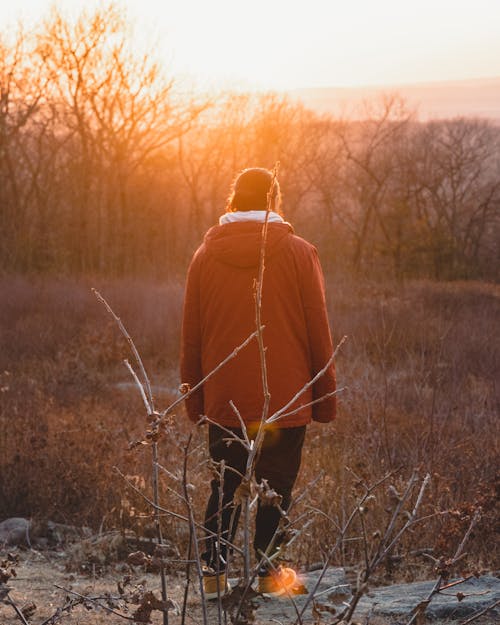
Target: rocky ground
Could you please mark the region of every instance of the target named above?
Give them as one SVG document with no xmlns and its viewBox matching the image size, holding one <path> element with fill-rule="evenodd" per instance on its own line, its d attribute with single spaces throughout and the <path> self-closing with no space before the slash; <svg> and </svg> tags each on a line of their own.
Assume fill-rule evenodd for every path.
<svg viewBox="0 0 500 625">
<path fill-rule="evenodd" d="M 161 624 L 163 620 L 157 601 L 161 595 L 159 574 L 146 571 L 155 562 L 143 554 L 124 561 L 130 551 L 123 543 L 123 538 L 118 532 L 98 537 L 89 536 L 64 540 L 63 535 L 72 529 L 67 526 L 51 525 L 48 540 L 45 526 L 43 539 L 36 536 L 35 528 L 22 518 L 0 522 L 0 625 L 20 624 L 31 625 L 100 625 L 130 622 Z M 455 625 L 492 625 L 500 622 L 500 577 L 492 574 L 473 578 L 455 585 L 451 579 L 446 589 L 434 595 L 428 604 L 424 603 L 432 593 L 436 581 L 429 581 L 369 588 L 359 601 L 351 623 L 366 625 L 406 625 L 417 607 L 421 605 L 422 613 L 414 624 Z M 342 568 L 330 568 L 323 574 L 318 570 L 301 573 L 300 578 L 304 591 L 314 592 L 313 601 L 305 594 L 275 599 L 265 598 L 252 591 L 245 615 L 239 618 L 238 624 L 260 625 L 301 623 L 305 625 L 330 625 L 352 598 L 353 587 Z M 233 590 L 221 605 L 214 601 L 203 604 L 196 580 L 191 584 L 184 609 L 185 575 L 169 572 L 167 577 L 169 604 L 169 625 L 188 623 L 230 624 L 236 622 L 235 614 L 241 592 L 237 579 L 230 579 Z M 48 544 L 57 538 L 57 548 Z M 174 555 L 165 553 L 167 561 Z"/>
<path fill-rule="evenodd" d="M 15 566 L 16 576 L 8 580 L 9 595 L 19 609 L 24 610 L 30 625 L 49 625 L 51 616 L 61 614 L 57 611 L 67 607 L 58 622 L 69 625 L 110 625 L 127 622 L 123 617 L 98 607 L 96 602 L 88 600 L 67 610 L 71 600 L 79 601 L 81 597 L 100 598 L 100 604 L 111 606 L 130 620 L 138 605 L 128 604 L 128 612 L 123 611 L 118 586 L 123 584 L 125 569 L 124 565 L 111 566 L 105 575 L 78 574 L 67 571 L 68 555 L 64 552 L 11 549 L 10 553 L 20 560 Z M 500 580 L 494 576 L 484 576 L 448 590 L 446 594 L 435 597 L 428 607 L 426 613 L 428 620 L 420 620 L 419 625 L 431 621 L 434 625 L 463 624 L 496 601 L 498 606 L 472 622 L 480 625 L 500 624 Z M 373 589 L 364 597 L 355 613 L 354 622 L 373 625 L 391 624 L 406 625 L 413 610 L 428 594 L 433 582 L 421 582 Z M 314 604 L 307 609 L 302 618 L 304 624 L 326 625 L 333 622 L 335 614 L 351 594 L 342 569 L 329 569 L 317 588 Z M 288 599 L 269 599 L 254 597 L 254 610 L 248 621 L 257 625 L 294 623 L 306 600 L 306 596 L 295 596 L 293 602 Z M 179 625 L 182 619 L 180 613 L 185 585 L 183 578 L 168 576 L 168 593 L 173 602 L 169 617 L 169 625 Z M 188 601 L 186 623 L 203 623 L 203 617 L 199 592 L 193 587 Z M 5 600 L 0 605 L 0 625 L 14 625 L 22 622 L 12 605 Z M 141 575 L 135 580 L 142 582 L 141 592 L 150 590 L 160 595 L 159 575 L 149 573 Z M 210 625 L 220 623 L 217 602 L 207 604 L 207 619 Z M 303 581 L 310 590 L 315 584 L 320 572 L 311 572 L 303 575 Z M 158 624 L 162 623 L 161 612 L 154 611 L 150 622 Z M 230 599 L 226 606 L 229 624 L 234 608 Z M 135 581 L 129 587 L 137 589 Z"/>
</svg>

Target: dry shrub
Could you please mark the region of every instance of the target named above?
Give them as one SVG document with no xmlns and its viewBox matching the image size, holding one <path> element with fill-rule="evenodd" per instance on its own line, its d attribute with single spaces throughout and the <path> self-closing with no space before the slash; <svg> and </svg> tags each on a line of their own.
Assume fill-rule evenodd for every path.
<svg viewBox="0 0 500 625">
<path fill-rule="evenodd" d="M 148 474 L 150 462 L 146 455 L 128 452 L 128 442 L 141 436 L 146 426 L 139 395 L 117 388 L 117 382 L 130 379 L 121 361 L 130 356 L 128 347 L 112 321 L 95 299 L 88 285 L 67 280 L 33 281 L 23 278 L 4 278 L 0 284 L 0 297 L 4 303 L 0 310 L 0 425 L 2 433 L 0 440 L 0 507 L 2 517 L 18 515 L 49 517 L 57 521 L 85 523 L 97 528 L 106 517 L 114 524 L 122 517 L 122 500 L 130 501 L 124 481 L 112 472 L 116 465 L 129 475 Z M 177 357 L 178 323 L 182 289 L 180 285 L 160 285 L 147 289 L 139 283 L 120 281 L 108 286 L 98 285 L 109 297 L 128 325 L 142 337 L 138 342 L 149 368 L 159 377 Z"/>
<path fill-rule="evenodd" d="M 495 521 L 499 511 L 493 495 L 498 479 L 498 446 L 497 425 L 499 402 L 500 340 L 494 326 L 500 312 L 500 291 L 497 286 L 477 283 L 442 284 L 427 282 L 416 282 L 403 286 L 343 283 L 331 289 L 334 326 L 337 335 L 348 334 L 349 340 L 337 361 L 340 379 L 350 387 L 340 401 L 340 418 L 332 431 L 311 427 L 303 464 L 302 484 L 323 470 L 326 476 L 311 495 L 310 503 L 340 525 L 354 505 L 356 480 L 343 469 L 348 466 L 367 482 L 374 482 L 390 470 L 398 470 L 395 486 L 402 485 L 415 468 L 432 476 L 424 511 L 429 514 L 451 511 L 431 519 L 399 546 L 403 553 L 430 546 L 441 552 L 452 549 L 460 532 L 464 532 L 475 510 L 481 508 L 484 518 L 472 537 L 471 550 L 478 561 L 492 565 L 497 557 Z M 326 545 L 337 535 L 333 522 L 319 514 L 310 538 L 300 545 L 301 557 L 311 560 L 317 559 L 317 534 L 325 537 Z M 388 520 L 389 500 L 384 488 L 369 516 L 372 532 L 382 531 Z M 358 539 L 346 544 L 341 556 L 342 563 L 350 564 L 362 557 L 360 533 Z"/>
</svg>

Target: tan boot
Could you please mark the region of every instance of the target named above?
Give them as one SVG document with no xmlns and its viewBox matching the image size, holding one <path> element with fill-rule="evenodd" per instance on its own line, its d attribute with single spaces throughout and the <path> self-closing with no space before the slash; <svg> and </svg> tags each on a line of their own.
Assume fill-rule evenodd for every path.
<svg viewBox="0 0 500 625">
<path fill-rule="evenodd" d="M 211 569 L 203 569 L 203 584 L 205 599 L 210 600 L 225 596 L 231 589 L 225 572 L 218 574 L 214 573 Z"/>
<path fill-rule="evenodd" d="M 279 566 L 276 570 L 270 570 L 267 574 L 258 576 L 257 591 L 265 596 L 274 597 L 280 596 L 288 592 L 294 595 L 294 589 L 298 583 L 297 574 L 293 569 Z"/>
</svg>

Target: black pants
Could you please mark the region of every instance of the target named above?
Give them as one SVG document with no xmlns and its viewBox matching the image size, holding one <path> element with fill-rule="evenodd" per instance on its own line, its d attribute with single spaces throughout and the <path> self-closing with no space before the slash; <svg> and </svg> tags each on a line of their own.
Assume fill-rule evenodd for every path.
<svg viewBox="0 0 500 625">
<path fill-rule="evenodd" d="M 218 533 L 225 541 L 233 542 L 240 513 L 240 506 L 233 503 L 233 497 L 245 472 L 247 452 L 239 442 L 233 442 L 228 446 L 227 439 L 231 437 L 226 431 L 214 425 L 209 425 L 209 450 L 211 458 L 219 464 L 223 459 L 225 463 L 221 492 L 219 477 L 211 480 L 211 492 L 208 502 L 205 517 L 205 526 L 209 532 Z M 282 498 L 280 506 L 285 512 L 290 504 L 292 491 L 300 466 L 302 448 L 305 436 L 306 426 L 270 430 L 266 432 L 260 454 L 256 463 L 255 476 L 258 483 L 263 479 L 267 480 L 269 487 L 276 491 Z M 279 547 L 281 536 L 275 536 L 281 517 L 280 509 L 272 505 L 263 505 L 259 499 L 257 510 L 254 547 L 258 560 L 267 549 L 274 537 L 273 550 Z M 217 539 L 207 533 L 205 552 L 201 555 L 206 564 L 215 570 L 224 570 L 227 552 L 226 544 L 221 543 L 217 549 Z M 240 438 L 242 433 L 240 428 L 230 428 Z M 217 551 L 219 555 L 219 564 L 217 567 Z"/>
</svg>

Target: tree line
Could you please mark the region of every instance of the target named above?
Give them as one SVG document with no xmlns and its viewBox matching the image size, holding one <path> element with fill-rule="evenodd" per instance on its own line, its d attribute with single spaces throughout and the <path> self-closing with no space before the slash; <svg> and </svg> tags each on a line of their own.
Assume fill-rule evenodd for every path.
<svg viewBox="0 0 500 625">
<path fill-rule="evenodd" d="M 236 173 L 247 166 L 271 167 L 279 160 L 285 214 L 298 232 L 316 244 L 327 270 L 339 268 L 370 276 L 498 279 L 500 243 L 500 128 L 491 122 L 465 118 L 423 122 L 394 94 L 367 104 L 363 117 L 356 120 L 320 115 L 281 95 L 224 93 L 208 96 L 185 95 L 152 54 L 135 54 L 126 18 L 113 4 L 69 21 L 55 10 L 31 32 L 0 36 L 0 265 L 3 272 L 121 275 L 146 273 L 159 277 L 183 272 L 194 248 L 224 209 L 229 186 Z"/>
</svg>

